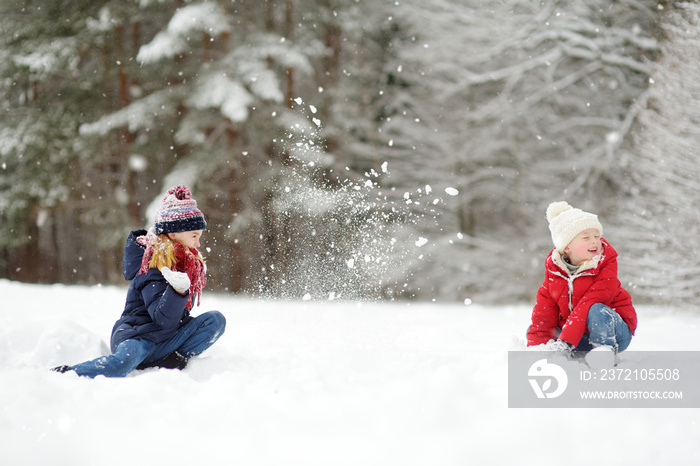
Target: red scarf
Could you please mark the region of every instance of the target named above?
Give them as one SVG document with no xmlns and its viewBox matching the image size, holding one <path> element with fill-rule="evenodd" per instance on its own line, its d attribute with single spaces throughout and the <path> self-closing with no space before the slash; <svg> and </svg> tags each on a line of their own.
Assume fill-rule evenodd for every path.
<svg viewBox="0 0 700 466">
<path fill-rule="evenodd" d="M 186 306 L 188 310 L 192 309 L 195 297 L 198 305 L 200 304 L 201 294 L 206 284 L 206 268 L 203 261 L 199 257 L 198 251 L 194 248 L 186 248 L 177 242 L 173 242 L 174 248 L 174 253 L 176 261 L 172 268 L 174 271 L 187 273 L 190 280 L 189 297 Z M 141 267 L 139 274 L 148 272 L 149 267 L 149 263 L 153 253 L 155 236 L 149 238 L 149 236 L 138 238 L 140 244 L 146 243 L 146 250 L 143 256 Z M 144 237 L 144 241 L 140 239 Z"/>
</svg>

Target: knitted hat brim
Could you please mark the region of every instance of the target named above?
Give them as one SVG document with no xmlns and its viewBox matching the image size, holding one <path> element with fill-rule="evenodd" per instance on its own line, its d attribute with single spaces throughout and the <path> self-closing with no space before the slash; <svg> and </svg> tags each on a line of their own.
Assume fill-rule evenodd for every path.
<svg viewBox="0 0 700 466">
<path fill-rule="evenodd" d="M 158 222 L 154 226 L 155 234 L 168 233 L 175 233 L 200 230 L 206 230 L 206 221 L 202 215 L 198 215 L 194 216 L 190 216 L 185 218 Z"/>
</svg>

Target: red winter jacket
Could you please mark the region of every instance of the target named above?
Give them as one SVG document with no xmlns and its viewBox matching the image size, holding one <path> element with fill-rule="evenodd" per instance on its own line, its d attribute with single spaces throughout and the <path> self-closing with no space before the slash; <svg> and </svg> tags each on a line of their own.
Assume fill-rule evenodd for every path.
<svg viewBox="0 0 700 466">
<path fill-rule="evenodd" d="M 545 260 L 545 279 L 539 290 L 532 315 L 532 323 L 527 334 L 528 346 L 543 344 L 556 337 L 557 328 L 562 328 L 559 338 L 575 346 L 578 345 L 584 333 L 589 333 L 586 324 L 589 308 L 596 303 L 601 303 L 615 310 L 622 318 L 634 334 L 637 324 L 637 317 L 629 293 L 623 289 L 617 275 L 617 252 L 602 238 L 603 250 L 601 255 L 582 264 L 578 272 L 571 277 L 560 254 L 554 249 Z"/>
</svg>

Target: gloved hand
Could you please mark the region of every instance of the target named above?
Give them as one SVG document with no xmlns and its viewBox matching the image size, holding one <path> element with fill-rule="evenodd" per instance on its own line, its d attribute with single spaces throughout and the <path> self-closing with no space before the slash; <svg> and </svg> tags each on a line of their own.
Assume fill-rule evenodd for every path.
<svg viewBox="0 0 700 466">
<path fill-rule="evenodd" d="M 546 349 L 550 351 L 554 351 L 567 353 L 571 353 L 573 349 L 573 346 L 567 342 L 562 340 L 550 340 L 545 346 Z"/>
<path fill-rule="evenodd" d="M 175 291 L 182 295 L 186 294 L 190 287 L 191 283 L 189 278 L 187 274 L 183 272 L 179 272 L 173 271 L 167 267 L 162 267 L 161 272 L 166 281 L 172 286 Z"/>
</svg>

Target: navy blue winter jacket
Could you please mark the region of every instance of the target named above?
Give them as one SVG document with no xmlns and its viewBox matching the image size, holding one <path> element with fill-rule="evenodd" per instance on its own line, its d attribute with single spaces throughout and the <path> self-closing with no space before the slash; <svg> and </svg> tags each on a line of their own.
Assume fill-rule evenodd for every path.
<svg viewBox="0 0 700 466">
<path fill-rule="evenodd" d="M 147 339 L 156 342 L 161 342 L 173 336 L 180 327 L 192 319 L 186 306 L 188 299 L 188 294 L 180 295 L 168 284 L 159 270 L 150 268 L 146 274 L 139 274 L 145 248 L 135 240 L 140 236 L 146 235 L 146 230 L 137 230 L 131 232 L 125 244 L 123 262 L 123 274 L 126 280 L 131 280 L 126 299 L 125 308 L 120 319 L 114 325 L 111 338 L 111 349 L 113 353 L 120 343 L 128 339 Z"/>
</svg>

